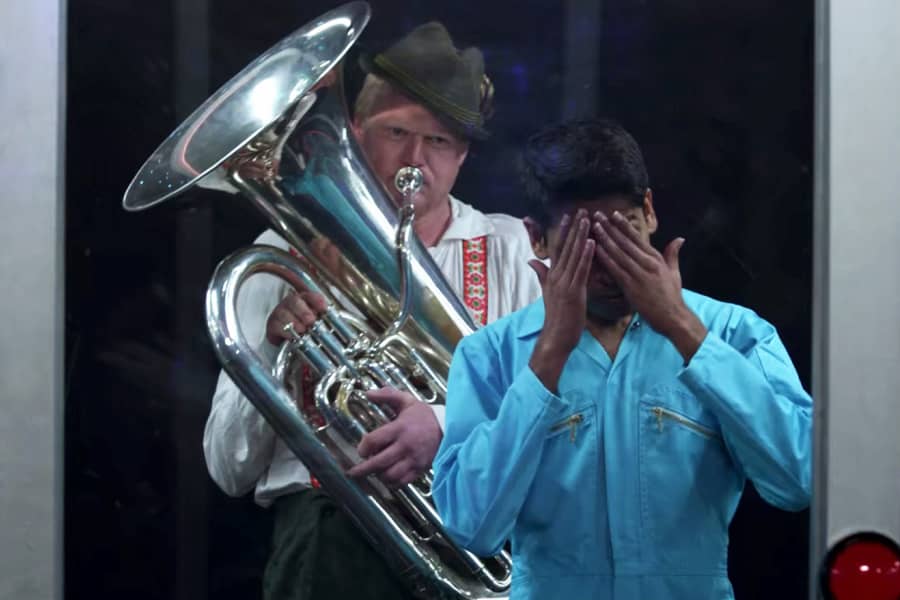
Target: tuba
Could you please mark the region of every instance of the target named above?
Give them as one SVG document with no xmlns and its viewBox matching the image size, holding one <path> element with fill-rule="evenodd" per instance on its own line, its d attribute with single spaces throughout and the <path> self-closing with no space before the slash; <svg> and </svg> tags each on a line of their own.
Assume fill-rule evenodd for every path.
<svg viewBox="0 0 900 600">
<path fill-rule="evenodd" d="M 507 596 L 512 564 L 506 551 L 484 559 L 457 546 L 447 535 L 431 499 L 431 473 L 409 485 L 390 490 L 374 477 L 354 482 L 344 471 L 360 460 L 355 449 L 361 437 L 395 416 L 367 400 L 364 391 L 388 385 L 410 392 L 421 402 L 443 404 L 450 359 L 458 340 L 475 329 L 474 321 L 412 230 L 414 213 L 409 202 L 399 212 L 387 191 L 374 175 L 352 135 L 343 86 L 343 59 L 369 21 L 370 9 L 366 2 L 351 2 L 328 12 L 294 32 L 253 61 L 201 105 L 152 154 L 129 185 L 122 204 L 127 211 L 143 210 L 196 186 L 244 196 L 298 254 L 258 244 L 234 253 L 218 264 L 208 288 L 206 303 L 207 322 L 214 349 L 226 372 L 285 442 L 353 521 L 415 595 L 422 598 L 499 598 Z M 262 272 L 280 277 L 294 288 L 316 291 L 326 297 L 328 309 L 304 335 L 296 334 L 280 348 L 275 364 L 266 364 L 242 335 L 237 313 L 238 293 L 247 278 Z M 316 418 L 300 409 L 293 379 L 300 365 L 305 365 L 318 376 L 315 394 Z M 421 173 L 413 167 L 398 172 L 396 186 L 407 199 L 421 186 Z"/>
</svg>

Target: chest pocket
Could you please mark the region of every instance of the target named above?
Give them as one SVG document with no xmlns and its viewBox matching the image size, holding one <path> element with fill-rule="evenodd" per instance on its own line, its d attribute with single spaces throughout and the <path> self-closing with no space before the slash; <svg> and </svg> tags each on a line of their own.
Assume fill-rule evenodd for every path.
<svg viewBox="0 0 900 600">
<path fill-rule="evenodd" d="M 690 392 L 678 382 L 656 386 L 641 397 L 639 408 L 640 484 L 642 519 L 645 535 L 653 546 L 671 552 L 667 560 L 679 564 L 688 556 L 705 556 L 708 560 L 725 561 L 728 524 L 743 486 L 743 480 L 732 462 L 716 420 Z"/>
<path fill-rule="evenodd" d="M 589 550 L 598 543 L 595 528 L 586 525 L 596 511 L 599 469 L 596 415 L 593 403 L 571 410 L 546 429 L 541 461 L 519 516 L 515 540 L 522 552 L 535 556 L 546 556 L 552 563 L 578 565 L 583 557 L 593 555 Z"/>
</svg>

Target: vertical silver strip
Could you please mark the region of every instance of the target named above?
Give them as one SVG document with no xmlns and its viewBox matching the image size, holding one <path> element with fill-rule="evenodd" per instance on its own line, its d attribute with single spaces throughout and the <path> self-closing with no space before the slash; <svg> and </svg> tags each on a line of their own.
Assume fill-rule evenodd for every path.
<svg viewBox="0 0 900 600">
<path fill-rule="evenodd" d="M 51 579 L 51 598 L 62 600 L 64 595 L 64 558 L 65 462 L 65 347 L 65 296 L 66 284 L 65 261 L 65 231 L 66 197 L 65 193 L 67 122 L 67 30 L 68 0 L 49 0 L 57 4 L 59 12 L 57 19 L 58 34 L 57 61 L 58 82 L 57 89 L 57 128 L 56 135 L 57 145 L 55 157 L 57 175 L 56 179 L 55 260 L 57 267 L 54 295 L 55 311 L 54 366 L 52 377 L 54 393 L 53 407 L 55 436 L 52 453 L 57 466 L 54 482 L 54 497 L 56 504 L 54 519 L 54 536 L 57 541 L 52 561 L 56 575 L 55 581 Z"/>
<path fill-rule="evenodd" d="M 3 333 L 0 337 L 0 439 L 4 445 L 0 457 L 0 539 L 3 547 L 0 562 L 0 600 L 57 600 L 63 596 L 63 416 L 64 182 L 66 5 L 64 0 L 33 0 L 29 2 L 0 2 L 0 115 L 5 116 L 0 132 L 0 181 L 4 181 L 0 199 L 0 239 L 4 245 L 0 257 L 0 313 L 3 317 Z"/>
<path fill-rule="evenodd" d="M 900 5 L 894 0 L 859 0 L 855 2 L 819 2 L 818 37 L 817 205 L 816 282 L 817 317 L 815 389 L 822 408 L 816 433 L 818 446 L 813 569 L 818 570 L 824 549 L 847 535 L 870 529 L 900 539 L 900 511 L 896 508 L 900 492 L 900 436 L 896 435 L 900 417 L 900 367 L 900 205 L 898 201 L 900 174 L 896 164 L 900 151 L 900 113 L 896 110 L 900 91 L 900 58 L 896 41 L 900 32 Z"/>
<path fill-rule="evenodd" d="M 821 560 L 826 548 L 827 528 L 828 400 L 828 385 L 829 341 L 828 337 L 829 291 L 828 267 L 830 242 L 829 231 L 829 85 L 829 14 L 830 0 L 815 0 L 815 31 L 814 168 L 813 229 L 813 265 L 812 384 L 814 403 L 813 491 L 810 530 L 810 600 L 818 599 L 818 573 Z"/>
</svg>

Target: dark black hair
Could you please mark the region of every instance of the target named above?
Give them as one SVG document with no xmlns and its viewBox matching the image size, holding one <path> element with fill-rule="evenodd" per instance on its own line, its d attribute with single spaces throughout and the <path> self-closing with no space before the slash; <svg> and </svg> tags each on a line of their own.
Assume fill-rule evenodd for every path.
<svg viewBox="0 0 900 600">
<path fill-rule="evenodd" d="M 622 195 L 632 199 L 639 206 L 649 185 L 649 179 L 643 157 L 637 142 L 622 126 L 610 120 L 595 118 L 579 118 L 548 126 L 531 136 L 526 143 L 520 162 L 520 167 L 529 214 L 545 227 L 551 225 L 551 215 L 554 208 L 580 201 L 589 200 L 612 195 Z"/>
</svg>

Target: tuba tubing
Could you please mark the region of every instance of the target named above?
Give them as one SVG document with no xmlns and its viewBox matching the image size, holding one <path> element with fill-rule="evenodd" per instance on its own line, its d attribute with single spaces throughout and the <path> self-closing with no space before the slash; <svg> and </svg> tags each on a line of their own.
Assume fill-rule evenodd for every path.
<svg viewBox="0 0 900 600">
<path fill-rule="evenodd" d="M 242 335 L 236 307 L 241 286 L 250 277 L 261 272 L 276 275 L 293 287 L 321 293 L 321 289 L 293 256 L 279 249 L 266 246 L 250 246 L 229 256 L 218 265 L 209 284 L 206 301 L 207 323 L 215 352 L 227 373 L 270 424 L 291 451 L 314 473 L 324 489 L 334 497 L 374 547 L 378 549 L 391 569 L 402 577 L 413 592 L 423 598 L 500 598 L 509 586 L 508 575 L 496 578 L 485 566 L 481 559 L 445 540 L 451 550 L 455 552 L 473 577 L 484 583 L 484 589 L 473 589 L 471 581 L 435 565 L 436 558 L 423 548 L 423 540 L 404 526 L 392 513 L 396 510 L 377 494 L 367 493 L 344 474 L 345 468 L 321 441 L 320 436 L 303 416 L 278 374 L 258 355 Z M 434 530 L 441 531 L 441 521 L 428 496 L 412 484 L 395 491 L 405 508 Z M 327 358 L 311 362 L 325 368 Z M 321 387 L 328 387 L 331 383 L 326 377 Z"/>
</svg>

